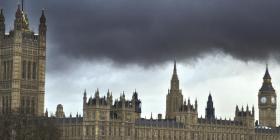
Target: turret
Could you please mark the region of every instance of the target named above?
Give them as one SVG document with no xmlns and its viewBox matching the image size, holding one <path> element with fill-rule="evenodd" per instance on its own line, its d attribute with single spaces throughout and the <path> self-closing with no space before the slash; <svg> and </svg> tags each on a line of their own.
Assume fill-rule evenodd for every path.
<svg viewBox="0 0 280 140">
<path fill-rule="evenodd" d="M 42 12 L 40 19 L 39 31 L 39 35 L 43 35 L 44 37 L 46 34 L 47 26 L 46 25 L 46 21 L 45 12 L 43 9 Z"/>
<path fill-rule="evenodd" d="M 138 114 L 140 118 L 141 112 L 141 102 L 138 98 L 138 92 L 137 94 L 136 89 L 134 93 L 133 92 L 132 101 L 133 107 L 135 108 L 135 112 L 138 113 Z"/>
<path fill-rule="evenodd" d="M 205 112 L 205 118 L 209 120 L 214 119 L 215 119 L 215 108 L 214 108 L 211 94 L 210 93 L 208 97 L 207 106 Z"/>
<path fill-rule="evenodd" d="M 17 10 L 17 12 L 16 10 L 14 25 L 14 29 L 18 31 L 27 30 L 29 30 L 29 23 L 28 19 L 27 14 L 26 15 L 22 9 L 21 8 L 19 4 Z"/>
<path fill-rule="evenodd" d="M 109 90 L 108 89 L 107 96 L 108 105 L 111 106 L 113 102 L 112 96 L 112 92 L 111 94 Z"/>
<path fill-rule="evenodd" d="M 188 103 L 187 104 L 185 100 L 183 104 L 180 108 L 178 112 L 176 112 L 176 121 L 188 125 L 196 124 L 197 122 L 198 115 L 197 110 L 197 101 L 195 101 L 195 105 L 191 104 L 190 99 L 188 99 Z"/>
<path fill-rule="evenodd" d="M 4 38 L 5 32 L 5 18 L 3 13 L 3 9 L 1 9 L 0 14 L 0 40 Z"/>
<path fill-rule="evenodd" d="M 85 89 L 83 99 L 83 104 L 85 105 L 87 101 L 87 94 Z"/>
<path fill-rule="evenodd" d="M 197 99 L 195 101 L 195 110 L 197 111 L 198 110 L 198 106 Z"/>
<path fill-rule="evenodd" d="M 234 120 L 237 121 L 242 122 L 242 123 L 245 127 L 254 128 L 254 109 L 252 106 L 252 111 L 250 111 L 248 105 L 247 106 L 245 111 L 242 105 L 242 107 L 241 112 L 238 107 L 237 105 L 236 107 L 235 116 Z"/>
<path fill-rule="evenodd" d="M 15 15 L 14 28 L 16 30 L 21 30 L 22 28 L 22 22 L 23 24 L 22 17 L 22 12 L 20 8 L 20 6 L 19 4 Z"/>
<path fill-rule="evenodd" d="M 65 116 L 65 114 L 63 110 L 63 106 L 60 104 L 58 105 L 57 106 L 56 113 L 56 117 L 59 118 L 64 118 Z"/>
<path fill-rule="evenodd" d="M 238 105 L 236 105 L 235 113 L 236 117 L 239 111 L 239 109 Z"/>
<path fill-rule="evenodd" d="M 40 46 L 40 47 L 45 48 L 46 46 L 46 34 L 47 28 L 46 23 L 46 19 L 44 10 L 42 10 L 42 13 L 40 19 L 39 32 Z"/>
<path fill-rule="evenodd" d="M 45 114 L 45 115 L 43 116 L 48 117 L 48 109 L 46 109 Z"/>
</svg>

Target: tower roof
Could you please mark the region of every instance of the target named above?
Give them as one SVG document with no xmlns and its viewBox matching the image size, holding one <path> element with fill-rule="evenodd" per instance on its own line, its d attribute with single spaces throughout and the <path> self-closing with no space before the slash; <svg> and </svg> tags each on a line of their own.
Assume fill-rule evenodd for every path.
<svg viewBox="0 0 280 140">
<path fill-rule="evenodd" d="M 264 76 L 263 79 L 271 79 L 271 77 L 269 73 L 268 66 L 268 64 L 266 64 L 266 71 Z"/>
<path fill-rule="evenodd" d="M 207 104 L 207 106 L 205 110 L 206 114 L 205 112 L 206 119 L 210 120 L 215 118 L 215 107 L 214 109 L 212 98 L 211 93 L 209 93 Z"/>
<path fill-rule="evenodd" d="M 40 19 L 40 23 L 46 23 L 45 10 L 43 8 L 42 13 Z"/>
<path fill-rule="evenodd" d="M 261 88 L 260 91 L 273 91 L 274 93 L 275 90 L 272 85 L 271 81 L 271 77 L 269 73 L 268 66 L 269 65 L 266 65 L 266 69 L 265 74 L 263 78 L 263 83 Z"/>
<path fill-rule="evenodd" d="M 176 59 L 175 61 L 174 59 L 174 66 L 173 71 L 172 80 L 178 80 L 177 69 Z"/>
<path fill-rule="evenodd" d="M 5 22 L 5 18 L 3 13 L 3 9 L 1 9 L 0 12 L 0 22 Z"/>
<path fill-rule="evenodd" d="M 208 100 L 208 101 L 211 100 L 212 102 L 212 97 L 211 93 L 209 93 Z"/>
</svg>

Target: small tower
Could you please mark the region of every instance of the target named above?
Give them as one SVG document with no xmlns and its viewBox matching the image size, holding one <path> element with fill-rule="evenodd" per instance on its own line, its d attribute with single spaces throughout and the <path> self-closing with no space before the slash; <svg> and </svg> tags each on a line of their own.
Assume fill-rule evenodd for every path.
<svg viewBox="0 0 280 140">
<path fill-rule="evenodd" d="M 39 30 L 40 41 L 43 42 L 47 41 L 46 40 L 46 33 L 47 29 L 46 22 L 45 12 L 43 9 L 42 12 L 40 19 Z M 40 46 L 43 47 L 43 46 L 44 45 Z"/>
<path fill-rule="evenodd" d="M 39 53 L 40 53 L 42 57 L 39 57 L 38 60 L 38 71 L 40 71 L 40 74 L 38 74 L 38 81 L 41 83 L 45 83 L 46 64 L 46 34 L 47 28 L 46 23 L 46 19 L 45 14 L 43 9 L 40 19 L 39 30 L 39 37 L 38 35 L 39 41 L 38 39 L 39 47 Z M 40 84 L 38 89 L 39 89 L 40 94 L 39 97 L 39 101 L 41 104 L 42 107 L 44 104 L 45 86 L 44 84 Z"/>
<path fill-rule="evenodd" d="M 83 105 L 85 105 L 87 101 L 87 94 L 85 89 L 83 99 Z"/>
<path fill-rule="evenodd" d="M 181 107 L 180 107 L 178 112 L 176 112 L 176 121 L 182 123 L 186 125 L 192 125 L 197 124 L 198 115 L 197 110 L 197 102 L 196 100 L 194 105 L 192 104 L 191 103 L 190 99 L 188 99 L 188 103 L 187 104 L 185 100 L 183 104 Z"/>
<path fill-rule="evenodd" d="M 56 113 L 56 117 L 59 118 L 64 118 L 65 116 L 65 114 L 63 110 L 63 106 L 60 104 L 58 105 L 57 106 Z"/>
<path fill-rule="evenodd" d="M 270 74 L 269 73 L 268 66 L 266 66 L 266 70 L 265 74 L 263 78 L 263 83 L 261 89 L 259 90 L 258 97 L 259 115 L 259 123 L 261 126 L 276 127 L 276 112 L 277 104 L 276 95 L 277 97 L 275 90 L 272 85 L 271 78 Z"/>
<path fill-rule="evenodd" d="M 183 96 L 179 87 L 179 81 L 177 73 L 177 70 L 176 61 L 174 61 L 174 66 L 173 73 L 171 81 L 171 86 L 169 91 L 168 89 L 168 93 L 166 99 L 166 118 L 169 119 L 174 119 L 176 117 L 175 113 L 179 111 L 180 108 L 183 104 Z"/>
<path fill-rule="evenodd" d="M 206 110 L 205 114 L 205 118 L 209 120 L 215 119 L 215 108 L 214 108 L 212 99 L 211 92 L 208 97 L 207 106 L 205 112 Z"/>
<path fill-rule="evenodd" d="M 141 106 L 141 102 L 139 98 L 138 99 L 138 94 L 136 90 L 133 92 L 132 101 L 132 106 L 134 107 L 135 111 L 136 115 L 137 113 L 137 118 L 140 118 L 141 116 L 141 111 L 142 113 Z"/>
<path fill-rule="evenodd" d="M 236 108 L 235 113 L 235 117 L 234 120 L 237 121 L 242 122 L 243 125 L 249 128 L 254 128 L 254 107 L 252 107 L 252 111 L 250 111 L 248 105 L 247 106 L 245 111 L 242 105 L 242 107 L 240 111 L 237 105 Z"/>
</svg>

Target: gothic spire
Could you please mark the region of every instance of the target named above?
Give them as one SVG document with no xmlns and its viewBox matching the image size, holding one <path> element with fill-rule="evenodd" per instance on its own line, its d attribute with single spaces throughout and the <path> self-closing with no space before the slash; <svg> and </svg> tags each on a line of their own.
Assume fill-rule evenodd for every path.
<svg viewBox="0 0 280 140">
<path fill-rule="evenodd" d="M 20 6 L 19 4 L 15 15 L 16 18 L 21 18 L 22 16 L 22 12 L 20 8 Z"/>
<path fill-rule="evenodd" d="M 45 24 L 46 23 L 45 10 L 43 8 L 42 13 L 40 18 L 40 22 L 41 24 Z"/>
<path fill-rule="evenodd" d="M 176 76 L 177 74 L 176 61 L 177 60 L 174 60 L 174 64 L 173 75 L 175 74 Z"/>
<path fill-rule="evenodd" d="M 3 9 L 1 9 L 0 12 L 0 22 L 4 22 L 5 18 L 4 19 Z"/>
<path fill-rule="evenodd" d="M 176 60 L 174 60 L 174 65 L 172 77 L 171 82 L 171 90 L 179 90 L 179 81 L 177 73 L 177 67 Z"/>
<path fill-rule="evenodd" d="M 271 79 L 271 77 L 269 73 L 268 64 L 266 64 L 266 71 L 264 76 L 263 79 Z"/>
<path fill-rule="evenodd" d="M 210 120 L 215 118 L 215 107 L 214 109 L 212 98 L 211 93 L 209 93 L 207 104 L 206 111 L 205 109 L 206 113 L 205 112 L 206 116 L 205 118 Z"/>
</svg>

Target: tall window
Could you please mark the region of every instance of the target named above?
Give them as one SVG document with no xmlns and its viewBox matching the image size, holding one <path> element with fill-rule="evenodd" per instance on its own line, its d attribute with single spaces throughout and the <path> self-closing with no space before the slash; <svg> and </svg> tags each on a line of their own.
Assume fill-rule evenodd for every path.
<svg viewBox="0 0 280 140">
<path fill-rule="evenodd" d="M 4 115 L 5 110 L 4 112 L 5 105 L 5 101 L 4 96 L 0 97 L 2 98 L 2 112 Z"/>
<path fill-rule="evenodd" d="M 12 79 L 13 69 L 13 61 L 11 59 L 10 64 L 10 69 L 9 76 L 10 74 L 10 79 Z"/>
<path fill-rule="evenodd" d="M 24 97 L 21 97 L 21 113 L 24 113 Z"/>
<path fill-rule="evenodd" d="M 23 61 L 22 64 L 22 78 L 25 79 L 26 77 L 26 61 Z"/>
<path fill-rule="evenodd" d="M 6 80 L 7 67 L 6 62 L 5 60 L 4 63 L 4 69 L 3 78 Z"/>
<path fill-rule="evenodd" d="M 31 98 L 27 97 L 27 102 L 26 100 L 27 104 L 27 114 L 31 113 L 30 112 L 30 99 Z"/>
<path fill-rule="evenodd" d="M 28 79 L 31 79 L 31 62 L 29 60 L 28 65 L 28 74 L 27 75 Z"/>
<path fill-rule="evenodd" d="M 32 97 L 31 104 L 31 113 L 34 114 L 35 114 L 35 99 L 36 98 Z"/>
<path fill-rule="evenodd" d="M 37 71 L 37 67 L 36 62 L 33 62 L 33 68 L 32 75 L 32 79 L 36 79 Z"/>
<path fill-rule="evenodd" d="M 10 69 L 10 61 L 7 61 L 6 63 L 7 67 L 7 71 L 6 76 L 7 74 L 7 79 L 10 79 L 10 74 L 9 74 L 11 70 Z"/>
</svg>

